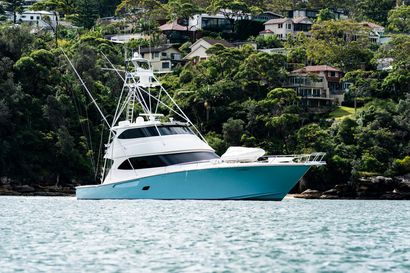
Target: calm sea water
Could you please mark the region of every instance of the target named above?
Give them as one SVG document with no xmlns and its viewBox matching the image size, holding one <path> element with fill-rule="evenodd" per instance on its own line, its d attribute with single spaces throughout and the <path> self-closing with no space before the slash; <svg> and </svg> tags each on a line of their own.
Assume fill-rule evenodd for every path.
<svg viewBox="0 0 410 273">
<path fill-rule="evenodd" d="M 78 201 L 73 198 L 23 197 L 0 197 L 0 272 L 241 272 L 410 272 L 410 201 L 366 201 L 285 199 L 281 202 L 206 201 L 156 201 L 152 200 L 120 201 Z"/>
</svg>

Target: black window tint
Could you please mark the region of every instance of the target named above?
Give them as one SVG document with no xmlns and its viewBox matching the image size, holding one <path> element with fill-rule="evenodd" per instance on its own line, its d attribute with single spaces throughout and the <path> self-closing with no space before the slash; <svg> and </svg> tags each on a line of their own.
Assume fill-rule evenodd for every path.
<svg viewBox="0 0 410 273">
<path fill-rule="evenodd" d="M 212 152 L 190 152 L 188 153 L 181 153 L 175 154 L 159 155 L 140 157 L 135 157 L 126 160 L 117 168 L 123 170 L 138 169 L 149 168 L 162 167 L 172 165 L 184 163 L 195 162 L 213 159 L 218 158 L 216 154 Z M 130 164 L 131 161 L 132 167 Z"/>
<path fill-rule="evenodd" d="M 157 127 L 151 127 L 139 128 L 129 129 L 121 133 L 118 137 L 120 139 L 126 139 L 139 138 L 146 137 L 159 136 L 158 130 L 159 131 L 161 135 L 165 135 L 186 134 L 193 134 L 193 133 L 188 127 L 178 126 L 159 126 Z"/>
</svg>

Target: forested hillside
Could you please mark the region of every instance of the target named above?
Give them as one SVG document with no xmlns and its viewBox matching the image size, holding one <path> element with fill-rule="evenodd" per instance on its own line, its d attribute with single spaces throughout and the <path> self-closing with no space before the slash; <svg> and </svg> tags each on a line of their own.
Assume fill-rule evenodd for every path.
<svg viewBox="0 0 410 273">
<path fill-rule="evenodd" d="M 296 5 L 319 8 L 338 7 L 349 10 L 352 20 L 336 21 L 325 18 L 314 23 L 311 37 L 300 35 L 281 41 L 273 41 L 287 49 L 288 55 L 272 54 L 257 51 L 251 47 L 228 48 L 218 45 L 211 48 L 212 57 L 199 63 L 186 63 L 173 73 L 161 77 L 163 84 L 220 155 L 232 145 L 262 147 L 269 154 L 286 154 L 322 151 L 327 153 L 325 167 L 312 170 L 307 176 L 305 187 L 323 190 L 364 177 L 380 175 L 391 177 L 410 173 L 410 41 L 408 20 L 410 9 L 407 5 L 395 8 L 396 1 L 383 0 L 343 1 L 280 1 L 248 1 L 250 6 L 262 9 L 287 8 Z M 102 69 L 109 66 L 102 56 L 103 51 L 116 66 L 123 66 L 125 49 L 136 48 L 141 41 L 133 45 L 114 44 L 103 38 L 104 28 L 95 24 L 94 18 L 114 14 L 115 10 L 82 9 L 66 12 L 94 21 L 73 29 L 62 27 L 58 33 L 58 48 L 52 33 L 44 31 L 33 32 L 30 26 L 7 24 L 0 25 L 0 175 L 2 184 L 21 185 L 48 185 L 71 186 L 98 182 L 102 163 L 102 155 L 108 134 L 101 118 L 70 68 L 60 48 L 66 51 L 108 118 L 112 118 L 122 83 L 114 72 Z M 345 104 L 349 107 L 357 106 L 351 114 L 340 117 L 331 113 L 334 109 L 319 113 L 309 111 L 301 103 L 294 89 L 283 88 L 289 72 L 289 63 L 299 66 L 321 64 L 336 66 L 345 72 L 345 80 L 351 83 Z M 359 19 L 370 20 L 386 26 L 390 31 L 392 39 L 387 45 L 378 46 L 363 37 L 348 42 L 345 35 L 354 29 L 360 30 Z M 377 62 L 379 58 L 393 58 L 391 70 L 376 70 Z M 167 5 L 154 1 L 138 1 L 124 0 L 122 7 L 137 5 Z M 99 1 L 84 1 L 84 5 L 98 5 Z M 199 7 L 206 7 L 208 3 L 197 1 Z M 212 0 L 213 5 L 222 4 Z M 84 11 L 85 16 L 79 16 Z"/>
</svg>

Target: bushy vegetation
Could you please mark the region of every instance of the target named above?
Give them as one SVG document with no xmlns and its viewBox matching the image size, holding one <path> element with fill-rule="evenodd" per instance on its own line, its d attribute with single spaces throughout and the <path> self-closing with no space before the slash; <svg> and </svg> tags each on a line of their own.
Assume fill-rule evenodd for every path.
<svg viewBox="0 0 410 273">
<path fill-rule="evenodd" d="M 328 8 L 331 2 L 337 7 L 349 9 L 358 18 L 373 20 L 386 25 L 396 34 L 388 45 L 380 47 L 372 43 L 363 35 L 350 40 L 354 33 L 365 33 L 365 29 L 355 21 L 334 21 L 327 11 L 321 12 L 321 20 L 314 25 L 311 37 L 299 35 L 284 42 L 288 55 L 257 52 L 252 47 L 228 48 L 218 45 L 210 49 L 211 57 L 196 64 L 190 63 L 161 78 L 165 86 L 219 154 L 232 145 L 255 146 L 264 148 L 269 154 L 327 152 L 327 166 L 310 172 L 308 177 L 317 187 L 328 188 L 337 183 L 344 183 L 357 177 L 380 174 L 390 176 L 409 173 L 410 137 L 410 37 L 399 33 L 407 30 L 399 19 L 409 12 L 404 8 L 393 9 L 392 1 L 364 1 L 308 1 L 293 1 L 300 6 Z M 41 31 L 34 33 L 26 26 L 2 25 L 0 31 L 0 176 L 16 183 L 55 183 L 60 184 L 87 183 L 98 178 L 96 174 L 101 166 L 100 150 L 104 150 L 99 139 L 108 139 L 103 122 L 68 65 L 51 34 Z M 117 66 L 124 63 L 124 49 L 122 45 L 115 45 L 103 39 L 104 29 L 97 27 L 93 30 L 60 28 L 56 43 L 67 52 L 105 113 L 113 113 L 122 83 L 111 71 L 103 70 L 107 65 L 99 52 L 104 52 Z M 302 66 L 309 64 L 325 64 L 339 67 L 346 72 L 345 79 L 351 83 L 346 104 L 353 107 L 355 101 L 360 106 L 354 111 L 350 108 L 342 108 L 332 113 L 313 114 L 306 111 L 295 91 L 284 87 L 288 73 L 287 63 Z M 138 1 L 124 0 L 119 11 L 138 5 L 146 5 L 147 10 L 160 11 L 161 3 L 154 1 Z M 232 6 L 241 9 L 267 8 L 275 3 L 245 1 L 244 5 Z M 387 71 L 375 70 L 377 58 L 393 58 L 392 69 Z M 253 39 L 263 47 L 281 46 L 281 42 L 273 37 Z M 86 20 L 81 25 L 86 28 L 92 28 L 96 17 L 80 16 L 81 8 L 74 12 L 65 12 Z M 189 12 L 178 15 L 178 1 L 170 1 L 174 8 L 161 12 L 170 12 L 169 17 L 188 16 Z M 183 5 L 187 9 L 206 9 L 207 5 L 198 0 L 194 5 Z M 129 45 L 130 49 L 147 44 L 147 40 L 136 40 Z M 389 7 L 390 12 L 377 13 L 384 5 Z M 275 4 L 289 5 L 291 1 L 276 1 Z M 86 1 L 78 1 L 88 13 Z M 214 6 L 228 4 L 212 0 Z M 87 19 L 94 20 L 89 26 Z"/>
</svg>

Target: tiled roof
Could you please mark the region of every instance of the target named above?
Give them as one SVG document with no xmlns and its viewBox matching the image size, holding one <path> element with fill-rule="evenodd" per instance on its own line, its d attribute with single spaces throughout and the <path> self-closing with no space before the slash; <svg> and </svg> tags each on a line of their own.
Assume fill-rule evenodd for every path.
<svg viewBox="0 0 410 273">
<path fill-rule="evenodd" d="M 331 71 L 340 72 L 342 71 L 338 69 L 330 66 L 324 65 L 318 65 L 314 66 L 307 66 L 300 69 L 298 69 L 291 72 L 294 73 L 305 73 L 314 72 Z"/>
<path fill-rule="evenodd" d="M 185 26 L 179 25 L 177 22 L 173 21 L 175 22 L 168 23 L 160 26 L 159 29 L 162 31 L 168 31 L 172 30 L 181 31 L 187 31 L 187 27 Z"/>
<path fill-rule="evenodd" d="M 374 23 L 370 22 L 364 22 L 360 23 L 364 26 L 365 26 L 369 27 L 373 29 L 378 28 L 384 28 L 384 27 Z"/>
<path fill-rule="evenodd" d="M 278 18 L 276 19 L 272 19 L 264 23 L 264 25 L 278 24 L 287 22 L 288 21 L 292 19 L 288 18 Z"/>
<path fill-rule="evenodd" d="M 301 22 L 306 19 L 308 19 L 309 23 L 311 21 L 306 17 L 297 17 L 292 19 L 293 23 L 297 24 Z"/>
</svg>

